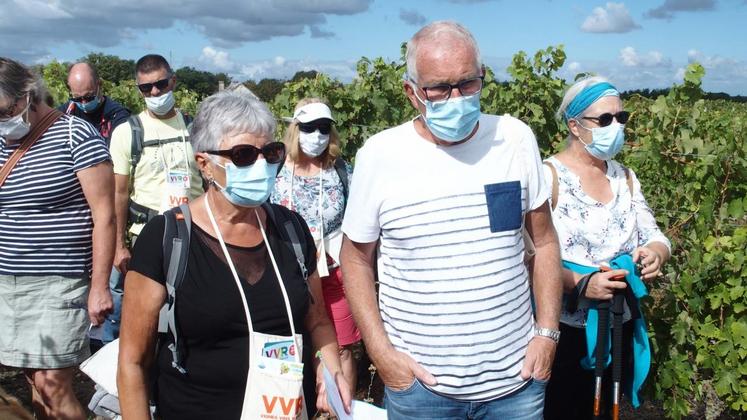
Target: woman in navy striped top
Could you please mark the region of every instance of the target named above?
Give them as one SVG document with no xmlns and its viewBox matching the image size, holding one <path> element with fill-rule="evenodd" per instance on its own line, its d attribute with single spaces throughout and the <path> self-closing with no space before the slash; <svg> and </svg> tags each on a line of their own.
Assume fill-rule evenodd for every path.
<svg viewBox="0 0 747 420">
<path fill-rule="evenodd" d="M 87 327 L 101 323 L 113 306 L 108 284 L 114 244 L 112 164 L 106 145 L 93 126 L 75 116 L 60 116 L 38 139 L 16 164 L 0 188 L 0 332 L 0 364 L 23 368 L 32 389 L 33 405 L 38 418 L 85 418 L 83 407 L 76 399 L 71 386 L 76 366 L 88 356 Z M 32 130 L 52 109 L 44 103 L 45 90 L 39 78 L 22 65 L 12 60 L 0 57 L 0 165 L 4 166 Z"/>
</svg>

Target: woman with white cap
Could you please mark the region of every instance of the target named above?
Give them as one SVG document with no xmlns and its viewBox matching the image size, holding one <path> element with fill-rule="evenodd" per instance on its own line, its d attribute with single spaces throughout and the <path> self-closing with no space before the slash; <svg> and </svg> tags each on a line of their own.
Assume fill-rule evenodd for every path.
<svg viewBox="0 0 747 420">
<path fill-rule="evenodd" d="M 604 324 L 603 307 L 616 296 L 622 296 L 625 303 L 621 308 L 610 312 L 621 314 L 617 334 L 622 335 L 620 358 L 624 391 L 631 399 L 633 406 L 639 405 L 638 393 L 648 372 L 650 352 L 638 300 L 647 293 L 643 282 L 654 279 L 670 256 L 670 243 L 658 227 L 652 210 L 643 196 L 640 183 L 632 170 L 613 160 L 624 145 L 624 125 L 631 115 L 624 109 L 618 90 L 602 77 L 590 77 L 577 82 L 567 90 L 558 113 L 567 125 L 569 133 L 567 148 L 545 161 L 545 179 L 552 187 L 551 205 L 553 222 L 559 238 L 563 267 L 564 301 L 560 321 L 561 335 L 546 394 L 544 418 L 549 419 L 577 419 L 592 418 L 596 388 L 602 383 L 600 415 L 606 419 L 613 414 L 619 392 L 613 392 L 612 382 L 619 383 L 619 378 L 610 378 L 613 368 L 604 368 L 607 357 L 595 357 L 596 342 L 609 342 L 609 333 L 598 328 Z M 597 359 L 601 359 L 598 373 L 593 373 Z"/>
<path fill-rule="evenodd" d="M 286 162 L 277 178 L 271 201 L 298 212 L 305 220 L 317 245 L 318 255 L 317 267 L 322 278 L 322 288 L 327 312 L 335 326 L 344 376 L 354 393 L 356 384 L 357 361 L 362 353 L 361 337 L 345 297 L 339 261 L 339 255 L 342 237 L 341 227 L 346 204 L 348 187 L 352 172 L 351 166 L 339 157 L 341 153 L 339 136 L 334 127 L 335 121 L 328 106 L 316 98 L 305 98 L 298 103 L 284 139 L 288 151 Z"/>
</svg>

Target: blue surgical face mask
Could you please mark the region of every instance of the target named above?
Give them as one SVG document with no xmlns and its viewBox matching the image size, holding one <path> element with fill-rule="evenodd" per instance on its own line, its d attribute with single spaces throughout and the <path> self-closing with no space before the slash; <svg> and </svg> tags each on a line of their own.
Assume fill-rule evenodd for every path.
<svg viewBox="0 0 747 420">
<path fill-rule="evenodd" d="M 607 161 L 613 159 L 616 154 L 621 150 L 624 144 L 624 126 L 616 121 L 607 126 L 603 127 L 587 128 L 577 121 L 579 126 L 592 132 L 592 142 L 589 144 L 585 144 L 585 149 L 593 156 L 598 159 Z"/>
<path fill-rule="evenodd" d="M 438 138 L 448 142 L 458 142 L 464 140 L 473 131 L 479 120 L 481 114 L 480 109 L 480 92 L 473 95 L 456 97 L 442 102 L 434 102 L 420 99 L 417 94 L 417 90 L 415 90 L 415 96 L 426 108 L 426 114 L 422 116 L 428 129 Z"/>
<path fill-rule="evenodd" d="M 221 190 L 226 199 L 236 205 L 246 207 L 256 207 L 267 201 L 274 187 L 279 164 L 268 164 L 265 159 L 258 159 L 254 164 L 244 167 L 238 167 L 230 161 L 225 166 L 215 161 L 214 162 L 225 169 L 226 173 L 226 183 L 225 187 L 219 185 L 217 182 L 213 181 Z"/>
<path fill-rule="evenodd" d="M 155 114 L 160 116 L 165 115 L 173 109 L 175 104 L 175 99 L 173 91 L 168 92 L 156 97 L 146 97 L 144 98 L 146 106 L 149 110 Z"/>
<path fill-rule="evenodd" d="M 75 104 L 82 112 L 86 113 L 90 113 L 94 112 L 99 106 L 100 102 L 98 95 L 95 99 L 89 102 L 83 103 L 79 102 L 75 102 Z"/>
</svg>

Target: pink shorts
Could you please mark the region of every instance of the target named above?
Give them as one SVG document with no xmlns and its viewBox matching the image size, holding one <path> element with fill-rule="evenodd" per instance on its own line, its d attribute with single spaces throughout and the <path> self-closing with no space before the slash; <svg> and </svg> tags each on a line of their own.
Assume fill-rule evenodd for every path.
<svg viewBox="0 0 747 420">
<path fill-rule="evenodd" d="M 330 275 L 326 277 L 322 277 L 322 288 L 325 305 L 328 315 L 333 322 L 336 333 L 339 346 L 345 346 L 359 342 L 361 338 L 360 332 L 355 323 L 343 289 L 342 274 L 340 266 L 330 270 Z"/>
</svg>

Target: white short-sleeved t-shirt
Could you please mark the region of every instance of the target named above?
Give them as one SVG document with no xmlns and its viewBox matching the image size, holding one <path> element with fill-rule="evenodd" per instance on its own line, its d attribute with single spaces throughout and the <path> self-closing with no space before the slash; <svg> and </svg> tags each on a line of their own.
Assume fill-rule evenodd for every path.
<svg viewBox="0 0 747 420">
<path fill-rule="evenodd" d="M 533 320 L 527 271 L 523 263 L 524 249 L 522 230 L 525 213 L 545 204 L 550 193 L 544 179 L 536 140 L 529 127 L 513 117 L 482 115 L 477 133 L 465 143 L 448 146 L 435 145 L 418 135 L 412 121 L 372 136 L 356 155 L 356 169 L 342 231 L 354 242 L 369 243 L 380 239 L 379 304 L 385 328 L 394 347 L 409 354 L 439 379 L 434 391 L 457 399 L 483 401 L 506 395 L 524 385 L 520 372 L 528 343 L 533 335 Z"/>
</svg>

